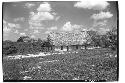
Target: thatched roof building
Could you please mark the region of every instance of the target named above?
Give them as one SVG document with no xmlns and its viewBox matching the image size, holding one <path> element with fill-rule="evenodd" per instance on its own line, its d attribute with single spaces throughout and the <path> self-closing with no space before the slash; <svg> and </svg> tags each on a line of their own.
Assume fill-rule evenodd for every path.
<svg viewBox="0 0 125 83">
<path fill-rule="evenodd" d="M 74 32 L 52 32 L 49 34 L 50 38 L 52 41 L 53 45 L 58 46 L 64 46 L 77 45 L 82 45 L 87 42 L 90 38 L 88 34 L 87 35 L 87 31 L 76 31 Z"/>
</svg>

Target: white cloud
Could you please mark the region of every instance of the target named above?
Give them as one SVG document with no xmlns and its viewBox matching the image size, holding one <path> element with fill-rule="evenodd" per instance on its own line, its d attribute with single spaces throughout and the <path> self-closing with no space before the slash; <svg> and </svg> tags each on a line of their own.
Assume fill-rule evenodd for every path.
<svg viewBox="0 0 125 83">
<path fill-rule="evenodd" d="M 20 32 L 17 30 L 16 29 L 14 33 L 18 34 Z"/>
<path fill-rule="evenodd" d="M 4 19 L 3 22 L 3 24 L 6 24 L 7 23 Z"/>
<path fill-rule="evenodd" d="M 45 34 L 48 34 L 53 31 L 46 31 Z"/>
<path fill-rule="evenodd" d="M 16 25 L 12 23 L 8 23 L 8 26 L 11 28 L 16 28 Z"/>
<path fill-rule="evenodd" d="M 27 3 L 26 2 L 25 7 L 30 8 L 36 5 L 32 3 Z"/>
<path fill-rule="evenodd" d="M 42 25 L 40 21 L 29 20 L 29 24 L 33 26 L 41 27 Z"/>
<path fill-rule="evenodd" d="M 28 28 L 33 29 L 35 30 L 36 29 L 44 29 L 44 27 L 36 26 L 32 26 L 32 25 Z"/>
<path fill-rule="evenodd" d="M 66 22 L 62 28 L 64 31 L 72 31 L 73 30 L 72 26 L 70 22 Z"/>
<path fill-rule="evenodd" d="M 57 13 L 56 12 L 52 12 L 52 15 L 57 15 Z"/>
<path fill-rule="evenodd" d="M 47 31 L 46 30 L 44 34 L 48 34 L 52 32 L 53 31 L 58 29 L 57 26 L 55 26 L 48 28 Z"/>
<path fill-rule="evenodd" d="M 11 31 L 11 29 L 8 25 L 8 24 L 4 19 L 3 22 L 3 34 L 4 36 L 8 36 Z"/>
<path fill-rule="evenodd" d="M 37 30 L 34 30 L 33 34 L 34 32 L 34 34 L 41 33 Z"/>
<path fill-rule="evenodd" d="M 41 4 L 40 5 L 37 9 L 37 11 L 42 12 L 50 12 L 52 8 L 51 9 L 51 5 L 47 2 L 44 2 Z"/>
<path fill-rule="evenodd" d="M 39 13 L 34 13 L 34 14 L 31 18 L 31 20 L 38 20 L 36 21 L 40 20 L 38 21 L 47 20 L 53 20 L 54 18 L 54 16 L 49 12 L 37 12 Z"/>
<path fill-rule="evenodd" d="M 13 28 L 21 28 L 20 24 L 8 23 L 8 27 Z"/>
<path fill-rule="evenodd" d="M 101 12 L 97 14 L 94 14 L 90 17 L 95 20 L 99 20 L 103 19 L 110 18 L 114 15 L 109 12 Z"/>
<path fill-rule="evenodd" d="M 17 28 L 21 28 L 20 24 L 16 24 L 7 22 L 8 21 L 3 20 L 3 25 L 9 28 L 13 28 L 11 29 Z"/>
<path fill-rule="evenodd" d="M 38 21 L 45 20 L 53 20 L 54 18 L 53 14 L 51 13 L 51 9 L 52 9 L 50 4 L 46 2 L 42 3 L 44 4 L 40 4 L 40 5 L 37 9 L 37 13 L 31 12 L 30 11 L 31 17 L 30 15 L 31 19 L 32 20 L 40 20 Z"/>
<path fill-rule="evenodd" d="M 100 28 L 100 30 L 105 31 L 110 31 L 110 29 L 102 28 Z"/>
<path fill-rule="evenodd" d="M 57 16 L 55 19 L 56 21 L 60 19 L 60 16 Z"/>
<path fill-rule="evenodd" d="M 20 33 L 20 36 L 26 36 L 26 33 Z"/>
<path fill-rule="evenodd" d="M 57 30 L 57 27 L 55 25 L 54 27 L 50 27 L 49 30 Z"/>
<path fill-rule="evenodd" d="M 3 27 L 3 31 L 4 33 L 8 33 L 12 30 L 6 26 Z"/>
<path fill-rule="evenodd" d="M 74 24 L 72 27 L 74 28 L 72 29 L 78 29 L 82 28 L 82 25 L 78 25 Z"/>
<path fill-rule="evenodd" d="M 20 18 L 16 18 L 15 17 L 14 22 L 20 21 L 24 21 L 26 19 L 23 17 L 18 17 Z"/>
<path fill-rule="evenodd" d="M 4 20 L 3 21 L 3 30 L 4 34 L 8 34 L 13 30 L 21 27 L 20 26 L 19 24 L 10 23 Z"/>
<path fill-rule="evenodd" d="M 35 35 L 31 35 L 31 38 L 36 38 Z"/>
<path fill-rule="evenodd" d="M 104 28 L 99 28 L 99 30 L 98 30 L 100 34 L 104 34 L 108 31 L 110 31 L 110 29 Z"/>
<path fill-rule="evenodd" d="M 30 27 L 28 28 L 33 29 L 43 29 L 43 26 L 42 21 L 43 21 L 47 20 L 45 21 L 50 20 L 54 20 L 55 16 L 54 14 L 53 16 L 53 12 L 51 12 L 52 9 L 50 4 L 46 2 L 45 2 L 41 4 L 40 5 L 37 9 L 37 12 L 36 13 L 32 12 L 30 12 L 29 21 L 29 23 Z"/>
<path fill-rule="evenodd" d="M 70 22 L 66 22 L 62 28 L 63 31 L 70 31 L 77 30 L 82 28 L 82 25 L 75 25 L 77 24 L 71 25 L 71 23 Z"/>
<path fill-rule="evenodd" d="M 108 21 L 109 20 L 104 20 L 102 21 L 95 21 L 95 24 L 94 22 L 93 27 L 102 26 L 106 26 Z"/>
<path fill-rule="evenodd" d="M 20 24 L 16 24 L 16 28 L 19 28 L 17 29 L 21 28 Z"/>
<path fill-rule="evenodd" d="M 84 1 L 77 2 L 74 6 L 74 7 L 88 9 L 99 10 L 103 10 L 107 8 L 110 4 L 106 1 L 102 1 L 98 0 L 99 1 L 89 0 L 82 0 Z"/>
<path fill-rule="evenodd" d="M 28 31 L 28 29 L 24 29 L 24 31 Z"/>
</svg>

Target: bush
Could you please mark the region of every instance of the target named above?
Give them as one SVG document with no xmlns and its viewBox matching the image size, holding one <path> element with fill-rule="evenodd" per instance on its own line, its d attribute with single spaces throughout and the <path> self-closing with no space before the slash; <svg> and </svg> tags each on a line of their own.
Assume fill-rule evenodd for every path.
<svg viewBox="0 0 125 83">
<path fill-rule="evenodd" d="M 15 45 L 14 44 L 16 43 L 12 42 L 3 42 L 3 55 L 8 55 L 17 53 L 17 49 Z"/>
</svg>

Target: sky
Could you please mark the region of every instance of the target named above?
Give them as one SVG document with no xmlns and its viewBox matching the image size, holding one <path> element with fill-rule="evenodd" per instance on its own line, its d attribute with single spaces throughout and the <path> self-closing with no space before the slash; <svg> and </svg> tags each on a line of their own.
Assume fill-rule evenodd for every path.
<svg viewBox="0 0 125 83">
<path fill-rule="evenodd" d="M 82 1 L 50 1 L 28 2 L 4 2 L 3 5 L 3 40 L 10 40 L 15 41 L 21 36 L 28 36 L 35 39 L 39 38 L 44 39 L 46 39 L 47 35 L 51 32 L 72 32 L 82 30 L 90 30 L 90 29 L 99 31 L 100 33 L 104 33 L 109 30 L 113 28 L 112 27 L 117 25 L 117 9 L 116 2 L 112 1 L 113 2 L 101 1 L 94 1 L 84 0 Z"/>
</svg>

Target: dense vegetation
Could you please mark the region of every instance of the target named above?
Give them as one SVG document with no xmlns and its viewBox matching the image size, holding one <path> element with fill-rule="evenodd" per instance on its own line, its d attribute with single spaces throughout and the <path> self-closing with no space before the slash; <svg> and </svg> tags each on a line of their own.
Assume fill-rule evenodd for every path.
<svg viewBox="0 0 125 83">
<path fill-rule="evenodd" d="M 52 49 L 53 43 L 52 43 L 50 38 L 48 34 L 48 36 L 46 40 L 36 39 L 38 40 L 32 39 L 31 38 L 27 36 L 23 36 L 19 38 L 16 42 L 8 41 L 10 40 L 3 41 L 3 56 L 11 55 L 16 54 L 23 54 L 32 53 L 41 52 L 52 51 Z M 98 32 L 96 31 L 88 31 L 88 35 L 89 34 L 91 38 L 91 43 L 90 40 L 86 41 L 87 42 L 82 45 L 85 46 L 86 49 L 88 45 L 89 46 L 93 46 L 96 47 L 98 46 L 104 48 L 111 48 L 112 50 L 116 50 L 117 48 L 117 30 L 118 29 L 114 28 L 113 29 L 107 32 L 106 34 L 102 35 L 98 34 Z"/>
<path fill-rule="evenodd" d="M 48 40 L 44 41 L 43 41 L 40 39 L 37 40 L 31 39 L 29 37 L 23 36 L 21 37 L 17 40 L 17 42 L 8 41 L 7 39 L 7 41 L 3 41 L 3 55 L 7 56 L 8 55 L 18 54 L 22 54 L 33 53 L 33 54 L 37 52 L 43 52 L 47 51 L 45 52 L 50 51 L 50 48 L 51 46 Z M 24 40 L 25 38 L 29 38 L 29 39 Z"/>
<path fill-rule="evenodd" d="M 117 46 L 118 42 L 117 37 L 117 29 L 113 28 L 113 29 L 107 32 L 106 34 L 102 35 L 98 34 L 98 32 L 94 31 L 88 31 L 89 34 L 91 38 L 91 42 L 89 39 L 84 45 L 86 49 L 81 49 L 69 51 L 61 52 L 54 51 L 52 50 L 53 44 L 49 36 L 48 36 L 46 40 L 42 40 L 40 39 L 36 40 L 31 38 L 27 36 L 23 36 L 18 39 L 17 41 L 13 42 L 8 40 L 4 41 L 3 42 L 3 80 L 73 80 L 92 81 L 97 81 L 95 82 L 102 81 L 118 81 L 118 69 Z M 20 55 L 30 56 L 27 54 L 33 54 L 33 56 L 37 56 L 40 52 L 44 54 L 45 54 L 46 56 L 33 57 L 27 58 L 20 58 L 14 59 L 8 57 L 12 56 L 16 57 Z M 101 48 L 88 49 L 86 48 L 89 47 L 99 47 Z M 47 56 L 47 52 L 50 56 Z"/>
<path fill-rule="evenodd" d="M 73 80 L 92 81 L 117 81 L 118 79 L 118 72 L 117 65 L 118 67 L 117 57 L 114 55 L 117 55 L 116 51 L 111 51 L 113 50 L 102 48 L 104 49 L 100 48 L 98 49 L 79 50 L 75 53 L 73 53 L 73 51 L 69 53 L 70 52 L 64 52 L 64 54 L 58 54 L 55 52 L 53 52 L 57 54 L 51 54 L 51 56 L 42 56 L 34 58 L 33 57 L 29 58 L 15 59 L 4 59 L 3 61 L 4 79 L 5 80 Z"/>
</svg>

